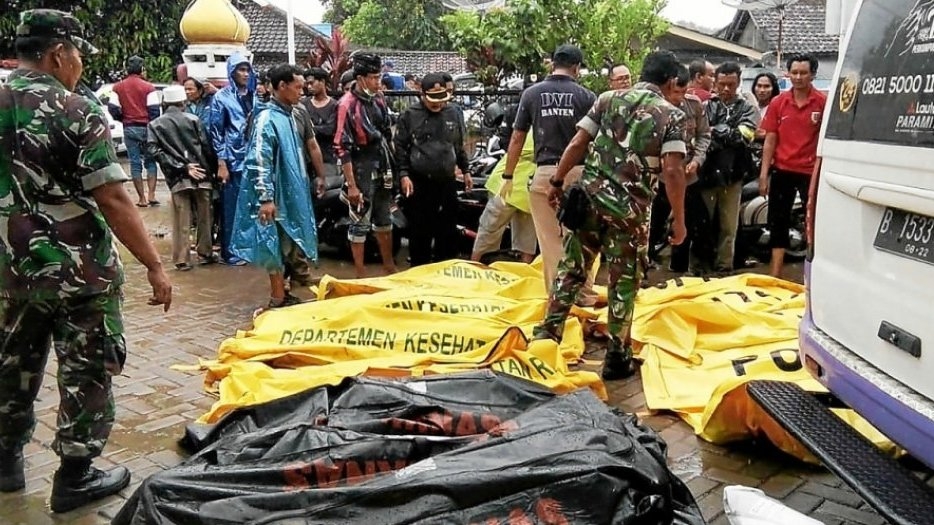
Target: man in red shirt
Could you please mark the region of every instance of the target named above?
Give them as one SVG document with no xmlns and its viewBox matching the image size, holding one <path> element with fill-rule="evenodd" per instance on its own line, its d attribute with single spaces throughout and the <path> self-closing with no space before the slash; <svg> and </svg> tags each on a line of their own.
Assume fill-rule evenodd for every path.
<svg viewBox="0 0 934 525">
<path fill-rule="evenodd" d="M 794 55 L 786 63 L 793 89 L 777 96 L 770 103 L 761 127 L 766 133 L 759 182 L 760 194 L 769 198 L 768 219 L 772 252 L 770 274 L 775 277 L 781 276 L 785 251 L 789 245 L 789 231 L 796 192 L 800 196 L 802 203 L 806 205 L 810 179 L 816 167 L 818 136 L 827 97 L 813 87 L 812 82 L 818 68 L 818 61 L 810 55 Z"/>
<path fill-rule="evenodd" d="M 147 96 L 155 91 L 155 87 L 143 78 L 144 72 L 144 62 L 141 57 L 133 56 L 127 60 L 127 77 L 113 87 L 113 91 L 119 99 L 124 129 L 124 138 L 129 159 L 131 176 L 138 196 L 137 206 L 142 207 L 159 204 L 155 197 L 157 181 L 157 170 L 155 161 L 149 154 L 146 147 L 147 137 L 147 127 L 152 117 L 147 106 Z M 142 180 L 143 163 L 147 170 L 148 198 Z"/>
</svg>

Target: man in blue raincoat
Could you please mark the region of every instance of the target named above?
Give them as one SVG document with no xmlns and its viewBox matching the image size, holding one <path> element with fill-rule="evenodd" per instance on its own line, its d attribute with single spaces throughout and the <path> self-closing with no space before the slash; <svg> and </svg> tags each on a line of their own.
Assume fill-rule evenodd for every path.
<svg viewBox="0 0 934 525">
<path fill-rule="evenodd" d="M 244 180 L 238 201 L 234 234 L 230 249 L 234 255 L 266 270 L 269 275 L 271 289 L 268 309 L 297 304 L 300 300 L 286 292 L 285 279 L 307 280 L 308 260 L 317 260 L 317 239 L 308 178 L 303 155 L 303 148 L 293 116 L 293 109 L 303 94 L 304 78 L 301 70 L 294 66 L 284 64 L 273 67 L 268 73 L 272 89 L 272 99 L 259 109 L 250 138 L 244 166 Z"/>
<path fill-rule="evenodd" d="M 220 231 L 221 258 L 224 263 L 232 265 L 243 265 L 243 261 L 232 254 L 230 246 L 247 149 L 248 134 L 253 118 L 257 84 L 257 76 L 249 62 L 243 55 L 235 52 L 228 58 L 227 65 L 229 84 L 215 94 L 210 111 L 211 117 L 208 128 L 218 159 L 218 171 L 217 176 L 221 183 L 221 211 L 222 219 Z"/>
</svg>

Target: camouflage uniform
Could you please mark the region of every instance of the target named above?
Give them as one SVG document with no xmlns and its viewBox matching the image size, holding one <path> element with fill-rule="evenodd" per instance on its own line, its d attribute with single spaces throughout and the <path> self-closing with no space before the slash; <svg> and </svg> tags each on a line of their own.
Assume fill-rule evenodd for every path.
<svg viewBox="0 0 934 525">
<path fill-rule="evenodd" d="M 51 343 L 58 359 L 58 382 L 61 398 L 58 419 L 58 431 L 52 448 L 61 456 L 71 458 L 93 458 L 101 453 L 115 417 L 110 377 L 121 372 L 126 354 L 121 313 L 123 269 L 108 226 L 90 193 L 97 187 L 129 180 L 118 163 L 103 110 L 88 99 L 72 93 L 50 75 L 21 68 L 11 74 L 8 83 L 0 88 L 0 319 L 3 341 L 0 347 L 0 447 L 11 451 L 28 442 L 36 422 L 32 406 L 41 382 Z M 54 36 L 71 40 L 83 54 L 96 51 L 79 37 L 82 29 L 76 19 L 55 10 L 24 11 L 16 36 Z"/>
<path fill-rule="evenodd" d="M 635 299 L 646 260 L 650 204 L 653 200 L 662 154 L 686 152 L 684 113 L 664 100 L 658 86 L 641 82 L 629 90 L 602 93 L 588 115 L 577 125 L 593 137 L 583 174 L 577 185 L 585 189 L 591 201 L 591 212 L 581 227 L 565 236 L 564 251 L 544 320 L 534 331 L 535 338 L 561 339 L 566 318 L 586 278 L 586 271 L 602 251 L 608 262 L 609 343 L 607 353 L 622 353 L 627 360 L 632 354 L 627 342 Z"/>
</svg>

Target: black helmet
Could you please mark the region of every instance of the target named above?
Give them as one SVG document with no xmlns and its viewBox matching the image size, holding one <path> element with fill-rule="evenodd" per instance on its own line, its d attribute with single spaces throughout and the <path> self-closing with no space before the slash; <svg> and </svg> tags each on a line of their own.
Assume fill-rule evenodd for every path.
<svg viewBox="0 0 934 525">
<path fill-rule="evenodd" d="M 488 105 L 484 111 L 482 125 L 487 128 L 494 128 L 499 127 L 502 123 L 505 115 L 505 111 L 499 100 Z"/>
</svg>

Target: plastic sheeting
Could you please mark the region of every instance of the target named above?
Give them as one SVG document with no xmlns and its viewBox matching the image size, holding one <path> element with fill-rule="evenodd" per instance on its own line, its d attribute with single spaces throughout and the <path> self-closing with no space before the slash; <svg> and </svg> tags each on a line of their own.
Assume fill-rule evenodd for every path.
<svg viewBox="0 0 934 525">
<path fill-rule="evenodd" d="M 361 375 L 389 377 L 427 376 L 476 369 L 490 369 L 534 381 L 561 394 L 587 387 L 604 399 L 606 390 L 598 375 L 574 366 L 582 360 L 584 324 L 605 322 L 606 309 L 573 309 L 561 343 L 527 340 L 535 324 L 542 320 L 546 298 L 541 273 L 535 265 L 496 263 L 490 267 L 464 261 L 450 261 L 419 267 L 387 277 L 346 281 L 325 276 L 317 289 L 318 301 L 262 314 L 253 328 L 223 342 L 216 361 L 205 362 L 207 387 L 219 389 L 220 399 L 200 421 L 212 424 L 232 410 L 290 395 L 317 386 L 338 384 L 346 377 Z M 748 380 L 765 379 L 796 382 L 808 391 L 823 392 L 823 387 L 806 372 L 797 355 L 797 328 L 806 303 L 803 286 L 766 276 L 747 274 L 721 279 L 683 278 L 644 289 L 638 295 L 632 333 L 644 362 L 641 372 L 648 408 L 675 411 L 704 439 L 719 444 L 763 435 L 791 455 L 809 461 L 817 461 L 750 399 L 743 387 Z M 851 410 L 836 410 L 837 414 L 882 448 L 892 448 L 891 443 Z"/>
<path fill-rule="evenodd" d="M 705 523 L 689 491 L 665 466 L 665 444 L 653 431 L 637 424 L 634 417 L 615 413 L 586 389 L 559 397 L 533 383 L 506 375 L 482 371 L 396 382 L 361 378 L 348 379 L 336 387 L 321 387 L 272 402 L 233 411 L 205 433 L 189 434 L 189 445 L 205 448 L 180 466 L 152 476 L 143 483 L 112 522 L 117 525 L 152 523 L 165 524 L 389 524 L 455 523 L 590 524 L 635 523 L 698 525 Z"/>
<path fill-rule="evenodd" d="M 821 393 L 827 391 L 802 365 L 798 352 L 797 329 L 805 307 L 805 290 L 801 285 L 762 275 L 746 274 L 717 280 L 677 279 L 641 291 L 632 336 L 644 344 L 639 355 L 644 361 L 641 371 L 647 407 L 675 411 L 703 438 L 714 443 L 726 443 L 763 435 L 779 448 L 796 457 L 814 463 L 819 462 L 799 441 L 791 436 L 748 396 L 744 385 L 750 380 L 772 380 L 798 383 L 805 391 Z M 852 410 L 834 409 L 835 414 L 882 449 L 892 451 L 895 447 L 888 439 Z"/>
<path fill-rule="evenodd" d="M 580 360 L 584 350 L 582 327 L 577 317 L 571 319 L 561 346 L 552 341 L 527 341 L 534 325 L 542 319 L 545 305 L 544 287 L 540 272 L 525 264 L 495 263 L 493 269 L 465 261 L 452 261 L 419 267 L 389 277 L 347 281 L 323 277 L 318 290 L 321 300 L 262 314 L 255 320 L 253 329 L 222 342 L 216 361 L 205 362 L 207 387 L 219 389 L 220 399 L 200 421 L 210 423 L 237 407 L 268 401 L 316 386 L 336 385 L 346 377 L 361 375 L 392 377 L 417 376 L 486 368 L 535 381 L 563 394 L 585 386 L 593 389 L 599 397 L 606 399 L 605 387 L 596 373 L 571 369 L 569 364 Z M 579 310 L 579 316 L 596 318 L 596 314 Z"/>
</svg>

